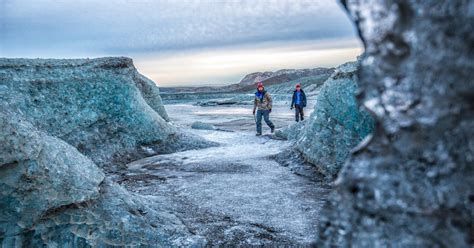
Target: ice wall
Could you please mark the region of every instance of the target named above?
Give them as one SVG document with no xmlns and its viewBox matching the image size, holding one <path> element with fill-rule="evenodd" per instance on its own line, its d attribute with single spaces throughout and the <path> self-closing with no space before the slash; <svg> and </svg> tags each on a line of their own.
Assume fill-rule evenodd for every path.
<svg viewBox="0 0 474 248">
<path fill-rule="evenodd" d="M 319 247 L 341 246 L 368 247 L 473 247 L 474 193 L 474 101 L 474 58 L 473 54 L 474 34 L 474 1 L 405 1 L 371 0 L 367 1 L 342 1 L 357 26 L 366 51 L 359 74 L 359 83 L 362 93 L 360 101 L 374 113 L 378 124 L 373 138 L 358 150 L 343 167 L 336 182 L 336 189 L 325 209 L 319 229 Z"/>
<path fill-rule="evenodd" d="M 358 66 L 358 62 L 349 62 L 337 67 L 333 73 L 323 84 L 319 89 L 316 98 L 316 102 L 313 113 L 304 121 L 293 125 L 276 132 L 276 135 L 294 142 L 297 150 L 303 155 L 304 159 L 317 167 L 319 171 L 329 177 L 335 177 L 346 160 L 349 156 L 351 151 L 360 142 L 372 132 L 374 125 L 373 119 L 366 110 L 362 109 L 356 100 L 356 96 L 358 88 L 356 74 Z"/>
<path fill-rule="evenodd" d="M 168 147 L 184 146 L 195 147 L 200 145 L 198 137 L 193 140 L 186 137 L 178 137 L 182 134 L 172 125 L 166 122 L 168 118 L 161 101 L 158 89 L 153 82 L 138 73 L 130 58 L 102 58 L 100 59 L 52 60 L 38 59 L 0 59 L 0 93 L 2 110 L 11 110 L 10 114 L 20 116 L 37 128 L 68 143 L 100 165 L 109 164 L 113 161 L 118 163 L 142 155 L 144 148 L 149 146 L 156 153 L 172 150 Z"/>
<path fill-rule="evenodd" d="M 323 173 L 329 176 L 336 175 L 354 147 L 373 131 L 373 120 L 367 111 L 361 109 L 356 101 L 355 96 L 357 89 L 357 82 L 355 74 L 358 66 L 358 62 L 348 62 L 336 68 L 336 70 L 322 86 L 316 100 L 313 112 L 305 124 L 305 126 L 298 135 L 296 142 L 297 149 L 302 153 L 306 160 L 314 164 Z"/>
<path fill-rule="evenodd" d="M 128 192 L 110 179 L 105 172 L 118 171 L 125 161 L 153 154 L 209 146 L 209 142 L 185 133 L 166 121 L 167 117 L 158 90 L 154 83 L 139 74 L 129 58 L 103 58 L 95 59 L 55 60 L 33 59 L 0 59 L 0 202 L 0 247 L 83 247 L 138 246 L 180 246 L 203 245 L 204 239 L 190 233 L 177 217 L 169 213 L 167 207 L 138 195 Z"/>
</svg>

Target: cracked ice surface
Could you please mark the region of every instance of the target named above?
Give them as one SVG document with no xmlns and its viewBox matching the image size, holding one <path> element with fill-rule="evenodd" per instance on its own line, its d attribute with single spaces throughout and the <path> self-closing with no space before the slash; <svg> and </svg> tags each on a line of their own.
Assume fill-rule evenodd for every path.
<svg viewBox="0 0 474 248">
<path fill-rule="evenodd" d="M 151 157 L 130 163 L 128 173 L 120 180 L 129 189 L 169 205 L 170 210 L 176 211 L 178 216 L 192 233 L 205 237 L 211 245 L 234 244 L 246 245 L 293 244 L 308 246 L 314 242 L 320 208 L 325 201 L 328 188 L 324 183 L 294 174 L 289 168 L 282 166 L 270 158 L 288 147 L 288 142 L 271 139 L 270 136 L 256 137 L 252 131 L 227 132 L 203 130 L 192 130 L 197 134 L 211 141 L 218 142 L 221 146 L 197 150 L 193 150 Z M 202 115 L 199 117 L 187 118 L 186 122 L 191 122 L 197 119 L 207 122 L 216 116 Z M 242 127 L 238 122 L 233 122 L 235 126 L 227 125 L 228 129 L 236 130 Z M 223 116 L 222 121 L 237 118 L 233 115 L 227 119 Z M 219 109 L 209 109 L 210 113 L 219 112 Z M 244 119 L 237 117 L 242 122 L 249 122 Z M 181 118 L 176 115 L 172 118 Z"/>
</svg>

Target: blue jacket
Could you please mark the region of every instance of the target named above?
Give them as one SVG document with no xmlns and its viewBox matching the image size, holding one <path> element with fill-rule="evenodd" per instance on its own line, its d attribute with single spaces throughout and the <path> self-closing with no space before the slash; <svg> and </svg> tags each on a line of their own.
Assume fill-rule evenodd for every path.
<svg viewBox="0 0 474 248">
<path fill-rule="evenodd" d="M 303 90 L 301 88 L 300 93 L 301 93 L 300 96 L 300 103 L 299 105 L 303 107 L 306 107 L 307 103 L 306 95 L 305 94 Z M 296 103 L 297 93 L 296 89 L 293 93 L 291 107 L 294 107 Z"/>
</svg>

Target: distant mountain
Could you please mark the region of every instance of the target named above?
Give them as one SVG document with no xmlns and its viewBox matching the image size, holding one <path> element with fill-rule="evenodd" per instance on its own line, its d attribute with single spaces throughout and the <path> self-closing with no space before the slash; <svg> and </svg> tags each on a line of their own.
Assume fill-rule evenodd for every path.
<svg viewBox="0 0 474 248">
<path fill-rule="evenodd" d="M 333 69 L 323 68 L 315 68 L 313 69 L 284 69 L 273 72 L 257 72 L 246 75 L 238 84 L 241 85 L 252 85 L 263 81 L 267 81 L 268 79 L 282 76 L 286 77 L 290 77 L 294 79 L 303 77 L 314 76 L 326 73 L 327 71 Z"/>
<path fill-rule="evenodd" d="M 205 93 L 206 92 L 212 92 L 217 90 L 221 91 L 225 87 L 221 86 L 183 86 L 181 87 L 160 87 L 160 93 L 163 94 L 183 93 L 201 92 Z"/>
<path fill-rule="evenodd" d="M 210 86 L 200 87 L 161 87 L 160 90 L 162 94 L 172 93 L 197 93 L 220 92 L 245 92 L 253 90 L 258 82 L 262 82 L 266 86 L 272 86 L 294 81 L 300 79 L 312 77 L 329 77 L 334 70 L 334 68 L 315 68 L 311 69 L 284 69 L 273 72 L 256 72 L 248 74 L 241 79 L 239 83 L 223 86 L 218 86 L 214 87 Z"/>
<path fill-rule="evenodd" d="M 248 74 L 237 84 L 242 85 L 251 85 L 272 77 L 275 73 L 273 72 L 256 72 Z"/>
<path fill-rule="evenodd" d="M 257 82 L 262 82 L 265 87 L 274 86 L 290 82 L 294 82 L 296 84 L 298 79 L 302 79 L 318 77 L 322 77 L 325 79 L 323 81 L 331 75 L 335 68 L 315 68 L 313 69 L 303 69 L 299 70 L 293 69 L 287 69 L 281 70 L 274 72 L 265 72 L 259 75 L 258 73 L 254 73 L 246 75 L 239 83 L 231 86 L 231 87 L 235 87 L 235 90 L 241 92 L 252 91 L 255 89 Z"/>
</svg>

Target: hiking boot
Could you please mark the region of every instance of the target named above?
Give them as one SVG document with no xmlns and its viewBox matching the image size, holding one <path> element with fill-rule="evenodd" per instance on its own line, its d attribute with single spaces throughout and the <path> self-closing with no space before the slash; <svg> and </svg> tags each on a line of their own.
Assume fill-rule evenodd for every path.
<svg viewBox="0 0 474 248">
<path fill-rule="evenodd" d="M 275 127 L 271 127 L 271 133 L 274 133 L 275 129 Z"/>
<path fill-rule="evenodd" d="M 263 134 L 261 133 L 256 133 L 256 136 L 261 136 Z"/>
</svg>

